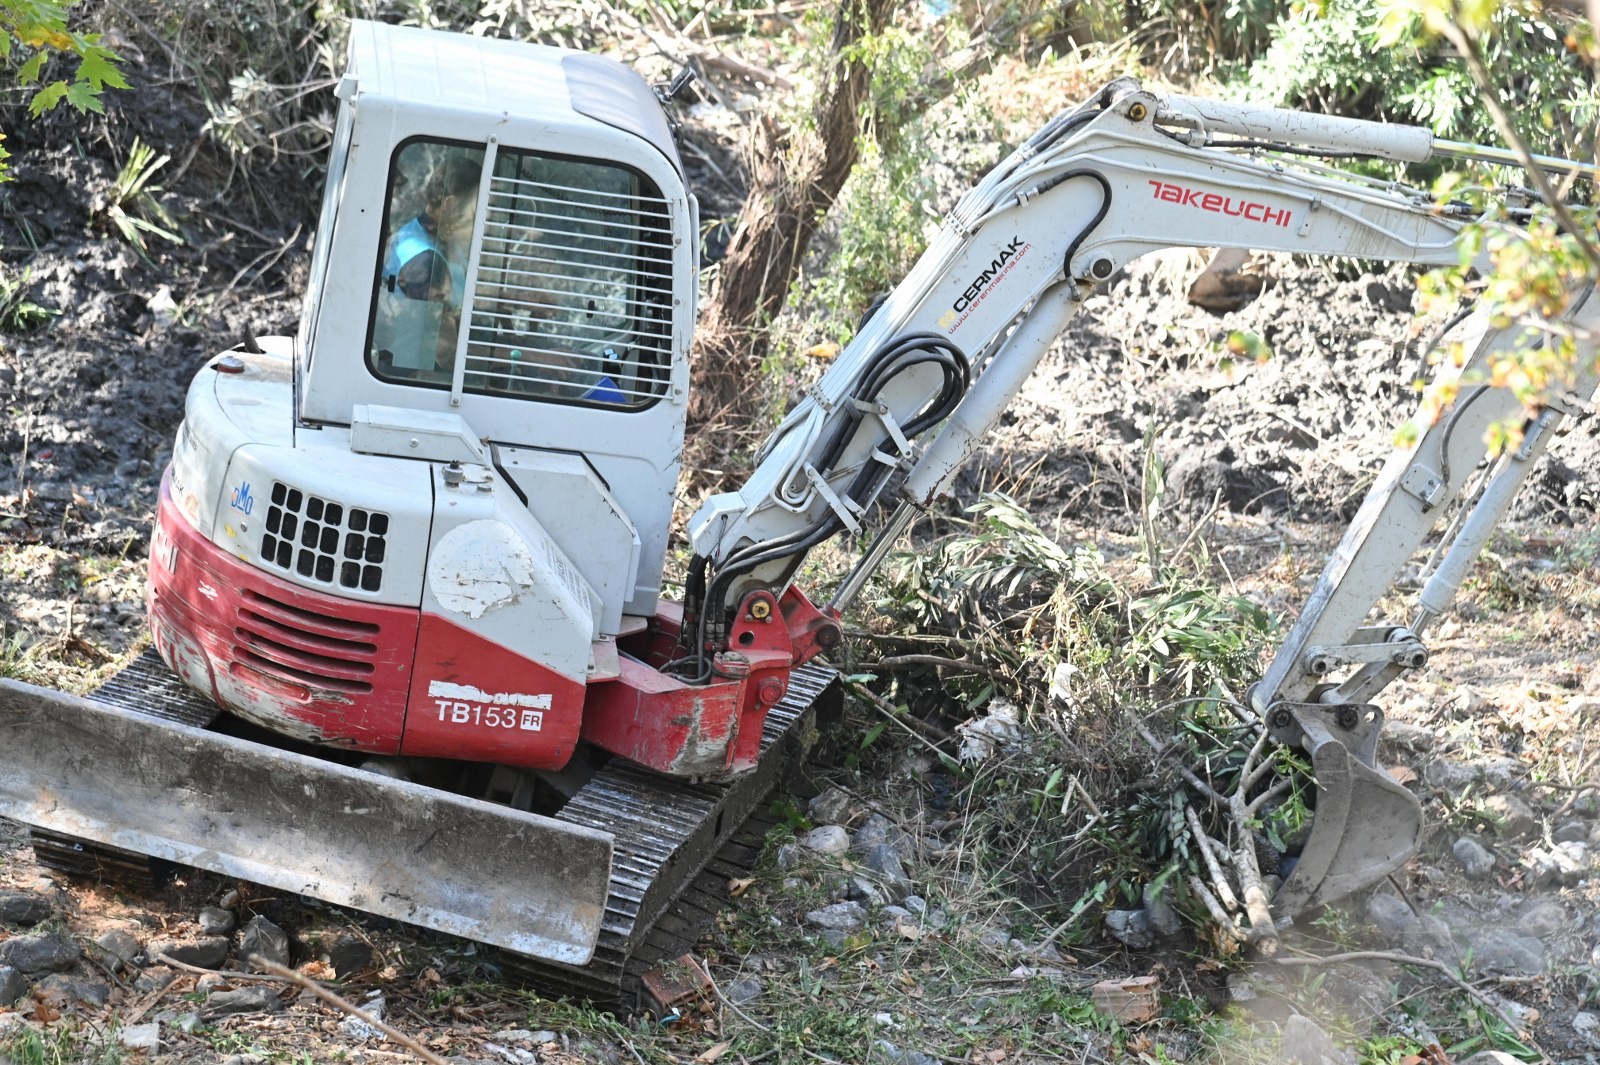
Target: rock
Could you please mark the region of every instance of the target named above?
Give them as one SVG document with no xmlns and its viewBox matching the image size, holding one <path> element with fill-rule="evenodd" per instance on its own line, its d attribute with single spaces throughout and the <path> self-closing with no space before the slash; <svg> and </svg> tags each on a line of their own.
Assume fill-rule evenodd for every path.
<svg viewBox="0 0 1600 1065">
<path fill-rule="evenodd" d="M 232 911 L 237 909 L 241 901 L 241 897 L 240 892 L 236 889 L 230 889 L 221 896 L 218 904 L 221 908 Z"/>
<path fill-rule="evenodd" d="M 1157 934 L 1164 937 L 1173 937 L 1181 933 L 1183 929 L 1182 919 L 1170 901 L 1170 886 L 1166 884 L 1147 883 L 1143 888 L 1142 897 L 1143 909 L 1147 916 L 1151 929 Z"/>
<path fill-rule="evenodd" d="M 916 846 L 910 836 L 896 827 L 881 814 L 873 813 L 852 836 L 852 851 L 867 855 L 880 846 L 888 846 L 902 862 L 916 859 Z"/>
<path fill-rule="evenodd" d="M 1423 767 L 1423 779 L 1432 787 L 1443 792 L 1458 793 L 1478 781 L 1478 773 L 1474 768 L 1447 758 L 1435 758 Z"/>
<path fill-rule="evenodd" d="M 801 863 L 801 848 L 796 843 L 783 843 L 777 849 L 775 855 L 775 864 L 779 870 L 788 871 L 797 868 Z"/>
<path fill-rule="evenodd" d="M 249 960 L 255 955 L 280 966 L 288 966 L 290 958 L 289 937 L 283 929 L 264 917 L 256 916 L 247 923 L 241 938 L 239 953 L 241 958 L 247 961 L 253 970 L 265 970 Z"/>
<path fill-rule="evenodd" d="M 764 992 L 764 986 L 760 980 L 753 977 L 745 977 L 735 982 L 724 990 L 724 997 L 733 1004 L 739 1006 L 747 1005 L 759 999 Z"/>
<path fill-rule="evenodd" d="M 35 925 L 45 920 L 51 915 L 52 907 L 48 900 L 37 895 L 21 892 L 0 892 L 0 923 L 16 927 Z"/>
<path fill-rule="evenodd" d="M 0 942 L 0 965 L 8 965 L 25 974 L 50 971 L 61 971 L 72 967 L 81 955 L 80 949 L 70 937 L 58 932 L 44 935 L 20 935 Z"/>
<path fill-rule="evenodd" d="M 1555 899 L 1540 899 L 1534 901 L 1517 919 L 1517 930 L 1526 935 L 1545 941 L 1572 926 L 1572 917 L 1563 905 Z"/>
<path fill-rule="evenodd" d="M 121 1028 L 117 1034 L 118 1043 L 125 1049 L 146 1052 L 153 1055 L 159 1051 L 159 1023 L 153 1021 Z"/>
<path fill-rule="evenodd" d="M 140 953 L 140 944 L 135 935 L 123 929 L 111 929 L 96 938 L 94 942 L 102 953 L 109 966 L 114 972 L 134 965 Z"/>
<path fill-rule="evenodd" d="M 233 990 L 214 992 L 207 997 L 204 1007 L 205 1014 L 209 1018 L 240 1014 L 278 1012 L 283 1009 L 283 1002 L 271 989 L 257 985 L 238 988 Z"/>
<path fill-rule="evenodd" d="M 374 965 L 376 956 L 372 946 L 364 940 L 354 936 L 334 935 L 322 939 L 320 955 L 322 960 L 333 968 L 337 977 L 343 979 L 370 968 Z"/>
<path fill-rule="evenodd" d="M 859 902 L 847 901 L 834 904 L 809 912 L 805 916 L 806 923 L 822 929 L 850 932 L 857 931 L 864 927 L 867 917 L 867 910 Z"/>
<path fill-rule="evenodd" d="M 1195 279 L 1187 293 L 1187 302 L 1217 314 L 1238 311 L 1255 299 L 1262 291 L 1268 278 L 1264 271 L 1250 268 L 1251 254 L 1248 250 L 1226 248 L 1216 251 L 1207 266 Z"/>
<path fill-rule="evenodd" d="M 383 1031 L 367 1021 L 353 1015 L 342 1018 L 338 1026 L 342 1035 L 351 1040 L 361 1042 L 382 1038 Z M 385 1020 L 386 1002 L 382 992 L 374 992 L 358 1005 L 360 1009 L 378 1021 Z"/>
<path fill-rule="evenodd" d="M 1154 941 L 1148 916 L 1144 910 L 1112 910 L 1105 915 L 1104 922 L 1106 928 L 1112 936 L 1132 949 L 1143 950 L 1150 948 Z"/>
<path fill-rule="evenodd" d="M 919 896 L 909 895 L 902 899 L 902 905 L 913 914 L 920 915 L 926 914 L 928 907 L 926 900 Z"/>
<path fill-rule="evenodd" d="M 1368 899 L 1366 910 L 1368 918 L 1378 930 L 1392 936 L 1397 936 L 1403 933 L 1414 924 L 1415 916 L 1407 903 L 1396 896 L 1384 894 L 1375 894 Z"/>
<path fill-rule="evenodd" d="M 1002 951 L 1009 950 L 1012 938 L 1009 932 L 1003 928 L 987 927 L 982 929 L 978 936 L 980 944 L 991 949 Z"/>
<path fill-rule="evenodd" d="M 1512 975 L 1539 975 L 1546 968 L 1546 951 L 1541 941 L 1518 932 L 1502 929 L 1488 929 L 1472 943 L 1472 964 L 1475 969 Z"/>
<path fill-rule="evenodd" d="M 28 989 L 29 985 L 27 979 L 15 967 L 8 965 L 0 965 L 0 1007 L 6 1007 L 18 1000 Z"/>
<path fill-rule="evenodd" d="M 220 907 L 209 906 L 202 909 L 198 916 L 198 924 L 203 934 L 210 936 L 225 935 L 232 932 L 237 920 L 232 912 Z"/>
<path fill-rule="evenodd" d="M 491 1037 L 497 1042 L 521 1045 L 539 1045 L 558 1042 L 558 1037 L 555 1032 L 548 1030 L 531 1031 L 526 1029 L 509 1029 L 496 1032 Z"/>
<path fill-rule="evenodd" d="M 814 823 L 820 825 L 844 825 L 849 823 L 859 811 L 856 803 L 849 793 L 840 788 L 830 787 L 812 799 L 807 805 L 807 814 Z"/>
<path fill-rule="evenodd" d="M 890 1065 L 939 1065 L 938 1060 L 920 1052 L 904 1049 L 886 1040 L 876 1040 L 876 1047 Z"/>
<path fill-rule="evenodd" d="M 1452 848 L 1452 853 L 1461 866 L 1466 876 L 1476 879 L 1487 875 L 1496 863 L 1496 856 L 1480 843 L 1469 837 L 1462 837 L 1457 840 Z"/>
<path fill-rule="evenodd" d="M 1340 1065 L 1348 1059 L 1338 1048 L 1329 1034 L 1314 1022 L 1299 1014 L 1291 1014 L 1284 1023 L 1282 1046 L 1286 1061 L 1300 1065 Z"/>
<path fill-rule="evenodd" d="M 1587 844 L 1579 842 L 1563 842 L 1546 849 L 1536 847 L 1529 850 L 1527 860 L 1536 886 L 1572 885 L 1587 875 L 1589 865 Z"/>
<path fill-rule="evenodd" d="M 36 983 L 34 989 L 35 997 L 65 1006 L 81 1004 L 102 1008 L 109 1000 L 111 989 L 109 984 L 101 980 L 80 977 L 65 973 L 56 973 L 47 976 Z"/>
<path fill-rule="evenodd" d="M 162 966 L 141 971 L 134 982 L 134 990 L 142 994 L 147 994 L 154 991 L 166 988 L 174 981 L 176 974 L 169 968 Z"/>
<path fill-rule="evenodd" d="M 1600 1017 L 1591 1012 L 1583 1011 L 1575 1014 L 1571 1020 L 1571 1027 L 1576 1034 L 1592 1046 L 1600 1048 Z"/>
<path fill-rule="evenodd" d="M 210 995 L 210 993 L 222 990 L 230 990 L 232 986 L 225 977 L 218 973 L 211 972 L 200 976 L 196 979 L 194 987 L 197 993 Z"/>
<path fill-rule="evenodd" d="M 177 962 L 202 968 L 213 969 L 220 967 L 227 958 L 230 944 L 226 938 L 211 936 L 191 941 L 177 940 L 158 940 L 151 943 L 147 952 L 152 960 L 158 960 L 158 956 L 163 955 Z"/>
<path fill-rule="evenodd" d="M 1434 748 L 1439 738 L 1433 729 L 1411 723 L 1390 718 L 1383 723 L 1380 741 L 1391 747 L 1418 753 L 1426 753 Z"/>
<path fill-rule="evenodd" d="M 1521 1061 L 1508 1053 L 1496 1050 L 1478 1052 L 1458 1065 L 1522 1065 Z"/>
<path fill-rule="evenodd" d="M 1523 838 L 1533 833 L 1539 824 L 1533 809 L 1522 799 L 1514 795 L 1502 793 L 1489 796 L 1482 802 L 1482 809 L 1494 820 L 1497 833 L 1506 838 Z"/>
<path fill-rule="evenodd" d="M 850 845 L 850 837 L 847 830 L 837 825 L 823 825 L 813 829 L 800 840 L 801 844 L 814 852 L 829 856 L 838 856 L 846 853 Z"/>
<path fill-rule="evenodd" d="M 867 853 L 864 860 L 865 867 L 877 875 L 885 888 L 892 897 L 903 898 L 911 889 L 912 885 L 906 873 L 899 854 L 889 844 L 880 844 L 871 848 Z"/>
<path fill-rule="evenodd" d="M 266 1059 L 254 1054 L 245 1054 L 231 1055 L 220 1060 L 220 1065 L 266 1065 Z"/>
<path fill-rule="evenodd" d="M 881 906 L 887 899 L 888 895 L 883 885 L 873 878 L 858 875 L 850 878 L 846 890 L 846 898 L 860 902 L 872 907 Z"/>
<path fill-rule="evenodd" d="M 1575 842 L 1588 842 L 1590 833 L 1589 827 L 1583 821 L 1568 821 L 1557 827 L 1552 834 L 1552 841 L 1556 843 Z"/>
</svg>

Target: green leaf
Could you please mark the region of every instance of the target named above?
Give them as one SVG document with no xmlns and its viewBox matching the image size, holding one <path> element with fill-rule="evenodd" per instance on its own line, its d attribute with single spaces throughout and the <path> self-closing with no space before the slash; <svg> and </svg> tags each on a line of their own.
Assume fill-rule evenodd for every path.
<svg viewBox="0 0 1600 1065">
<path fill-rule="evenodd" d="M 47 57 L 45 52 L 39 51 L 34 54 L 19 70 L 17 75 L 19 83 L 30 84 L 39 80 L 43 65 Z"/>
<path fill-rule="evenodd" d="M 75 110 L 103 113 L 104 109 L 99 99 L 99 89 L 87 83 L 79 81 L 69 86 L 66 92 L 65 99 Z"/>
<path fill-rule="evenodd" d="M 128 83 L 113 63 L 117 58 L 115 54 L 104 48 L 93 48 L 84 54 L 77 71 L 77 78 L 91 84 L 97 91 L 106 86 L 117 89 L 128 89 Z"/>
<path fill-rule="evenodd" d="M 67 94 L 68 87 L 65 81 L 57 81 L 39 91 L 30 101 L 29 108 L 30 114 L 36 117 L 55 108 Z"/>
</svg>

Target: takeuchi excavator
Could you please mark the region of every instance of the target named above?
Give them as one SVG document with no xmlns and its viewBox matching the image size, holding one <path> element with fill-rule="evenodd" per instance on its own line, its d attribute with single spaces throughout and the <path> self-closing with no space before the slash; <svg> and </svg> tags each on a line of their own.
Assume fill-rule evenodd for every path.
<svg viewBox="0 0 1600 1065">
<path fill-rule="evenodd" d="M 1394 181 L 1334 170 L 1328 156 L 1420 163 L 1439 156 L 1514 162 L 1505 150 L 1440 141 L 1424 129 L 1156 93 L 1123 78 L 1047 123 L 960 199 L 919 261 L 772 434 L 746 484 L 708 499 L 689 522 L 692 555 L 681 603 L 661 595 L 687 409 L 698 280 L 698 216 L 661 97 L 637 75 L 606 58 L 529 44 L 354 22 L 298 335 L 254 338 L 215 356 L 194 380 L 162 489 L 149 560 L 149 625 L 164 665 L 87 699 L 0 681 L 0 813 L 41 830 L 215 871 L 497 945 L 580 973 L 619 966 L 799 750 L 831 675 L 815 661 L 841 641 L 840 616 L 914 517 L 938 498 L 1095 287 L 1140 255 L 1173 245 L 1452 265 L 1479 210 Z M 1280 920 L 1377 882 L 1413 853 L 1422 822 L 1418 801 L 1377 764 L 1378 692 L 1429 659 L 1425 638 L 1558 425 L 1593 400 L 1597 301 L 1585 286 L 1550 327 L 1579 338 L 1577 385 L 1529 419 L 1515 448 L 1491 454 L 1487 430 L 1525 414 L 1511 392 L 1482 382 L 1490 354 L 1541 342 L 1536 333 L 1475 314 L 1454 327 L 1462 389 L 1414 444 L 1394 452 L 1249 699 L 1274 740 L 1309 752 L 1317 785 L 1313 833 L 1271 905 Z M 810 549 L 887 511 L 874 540 L 826 604 L 815 604 L 792 580 Z M 1404 617 L 1374 615 L 1443 515 L 1452 518 Z"/>
</svg>

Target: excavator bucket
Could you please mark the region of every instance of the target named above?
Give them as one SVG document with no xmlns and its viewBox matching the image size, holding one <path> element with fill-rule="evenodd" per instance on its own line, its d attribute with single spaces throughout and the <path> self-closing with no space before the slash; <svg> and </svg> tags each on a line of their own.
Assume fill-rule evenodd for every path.
<svg viewBox="0 0 1600 1065">
<path fill-rule="evenodd" d="M 584 965 L 594 952 L 607 900 L 613 840 L 611 835 L 18 682 L 0 679 L 0 814 L 36 827 L 248 880 L 567 964 Z"/>
<path fill-rule="evenodd" d="M 1312 831 L 1290 874 L 1271 904 L 1276 917 L 1292 917 L 1373 885 L 1403 864 L 1416 850 L 1423 822 L 1419 801 L 1376 762 L 1376 746 L 1383 718 L 1376 706 L 1281 703 L 1268 709 L 1272 738 L 1284 743 L 1297 743 L 1309 752 L 1317 788 Z"/>
</svg>

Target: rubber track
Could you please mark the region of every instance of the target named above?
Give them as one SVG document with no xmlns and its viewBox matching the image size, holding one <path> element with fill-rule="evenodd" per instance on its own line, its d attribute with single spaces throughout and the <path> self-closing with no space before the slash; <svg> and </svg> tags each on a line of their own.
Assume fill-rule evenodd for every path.
<svg viewBox="0 0 1600 1065">
<path fill-rule="evenodd" d="M 764 809 L 768 795 L 803 764 L 817 737 L 818 714 L 836 713 L 841 697 L 835 670 L 810 664 L 793 671 L 786 696 L 767 713 L 759 762 L 755 771 L 728 782 L 691 782 L 658 775 L 617 758 L 602 769 L 555 815 L 557 819 L 610 832 L 615 839 L 610 893 L 594 959 L 579 969 L 497 951 L 505 975 L 546 995 L 578 998 L 628 1009 L 640 1004 L 640 975 L 653 965 L 689 950 L 727 900 L 727 880 L 748 870 L 759 855 L 764 834 L 772 823 Z M 150 649 L 88 698 L 108 705 L 203 728 L 219 716 L 215 706 L 183 685 Z M 105 876 L 147 884 L 154 878 L 148 858 L 112 848 L 34 833 L 35 852 L 42 864 L 78 875 Z"/>
</svg>

